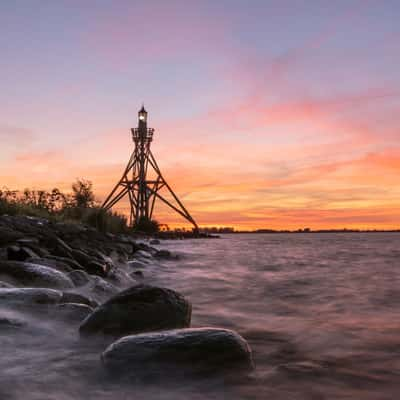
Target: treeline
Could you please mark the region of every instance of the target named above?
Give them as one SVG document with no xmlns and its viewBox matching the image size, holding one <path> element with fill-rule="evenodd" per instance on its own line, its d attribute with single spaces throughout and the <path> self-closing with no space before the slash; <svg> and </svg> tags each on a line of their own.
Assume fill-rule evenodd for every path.
<svg viewBox="0 0 400 400">
<path fill-rule="evenodd" d="M 71 185 L 72 193 L 64 193 L 57 188 L 52 189 L 51 191 L 26 189 L 22 191 L 5 189 L 0 190 L 0 215 L 25 215 L 38 217 L 52 220 L 69 222 L 80 222 L 96 228 L 103 232 L 120 233 L 124 233 L 128 232 L 127 218 L 123 215 L 115 212 L 107 211 L 103 210 L 95 200 L 92 182 L 84 179 L 78 179 Z"/>
</svg>

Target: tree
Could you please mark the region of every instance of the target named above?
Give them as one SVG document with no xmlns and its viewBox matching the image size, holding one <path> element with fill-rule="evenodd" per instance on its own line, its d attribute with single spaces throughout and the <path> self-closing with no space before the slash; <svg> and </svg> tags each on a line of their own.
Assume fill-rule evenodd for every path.
<svg viewBox="0 0 400 400">
<path fill-rule="evenodd" d="M 94 206 L 94 200 L 93 185 L 91 181 L 83 179 L 77 179 L 75 183 L 72 184 L 72 188 L 73 192 L 72 197 L 73 205 L 77 207 L 86 208 Z"/>
</svg>

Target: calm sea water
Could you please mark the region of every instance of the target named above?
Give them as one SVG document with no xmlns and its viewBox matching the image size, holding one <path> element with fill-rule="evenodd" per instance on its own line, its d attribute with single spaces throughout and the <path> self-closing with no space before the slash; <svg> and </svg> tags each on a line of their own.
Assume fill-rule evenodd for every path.
<svg viewBox="0 0 400 400">
<path fill-rule="evenodd" d="M 264 234 L 226 235 L 216 240 L 167 241 L 158 246 L 179 254 L 181 259 L 147 267 L 144 271 L 146 281 L 178 290 L 188 297 L 193 305 L 192 326 L 218 326 L 237 330 L 251 345 L 257 370 L 248 378 L 234 383 L 212 382 L 172 382 L 160 385 L 147 382 L 116 383 L 108 380 L 99 363 L 101 345 L 97 343 L 82 343 L 77 336 L 76 328 L 35 316 L 37 330 L 11 335 L 1 335 L 0 382 L 0 399 L 48 399 L 198 399 L 400 399 L 400 233 L 380 233 L 310 234 Z"/>
</svg>

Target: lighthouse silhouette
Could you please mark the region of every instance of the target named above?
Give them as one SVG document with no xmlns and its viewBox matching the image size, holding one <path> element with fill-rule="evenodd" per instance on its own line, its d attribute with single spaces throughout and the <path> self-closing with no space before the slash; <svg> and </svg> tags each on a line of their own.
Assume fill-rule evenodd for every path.
<svg viewBox="0 0 400 400">
<path fill-rule="evenodd" d="M 147 127 L 148 114 L 143 105 L 138 114 L 138 127 L 131 129 L 134 146 L 133 152 L 123 173 L 121 178 L 107 197 L 102 205 L 102 209 L 109 210 L 127 195 L 130 203 L 130 226 L 138 225 L 142 220 L 151 220 L 157 198 L 193 225 L 194 229 L 198 231 L 198 225 L 164 178 L 152 153 L 150 147 L 153 140 L 154 133 L 154 129 Z M 171 194 L 172 200 L 166 199 L 163 192 Z"/>
</svg>

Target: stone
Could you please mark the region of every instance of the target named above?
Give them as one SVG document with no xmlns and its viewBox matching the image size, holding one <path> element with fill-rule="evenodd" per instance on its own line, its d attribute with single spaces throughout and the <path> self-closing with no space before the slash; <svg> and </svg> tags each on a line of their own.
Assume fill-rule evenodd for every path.
<svg viewBox="0 0 400 400">
<path fill-rule="evenodd" d="M 39 258 L 39 256 L 32 250 L 28 247 L 16 245 L 12 245 L 12 246 L 7 247 L 7 256 L 8 260 L 23 261 L 24 261 L 29 258 Z"/>
<path fill-rule="evenodd" d="M 74 286 L 72 281 L 63 273 L 48 267 L 32 263 L 17 261 L 0 261 L 0 276 L 7 281 L 15 282 L 22 285 L 27 286 L 59 288 L 71 288 Z"/>
<path fill-rule="evenodd" d="M 13 243 L 17 240 L 24 237 L 24 234 L 8 227 L 1 225 L 0 226 L 0 246 L 3 246 L 8 244 Z"/>
<path fill-rule="evenodd" d="M 3 306 L 6 303 L 17 304 L 21 304 L 29 306 L 39 305 L 54 304 L 58 304 L 62 297 L 62 292 L 57 290 L 44 288 L 0 288 L 0 301 Z"/>
<path fill-rule="evenodd" d="M 92 260 L 84 266 L 87 273 L 91 275 L 95 275 L 103 277 L 106 277 L 108 273 L 109 269 L 105 263 L 100 262 Z"/>
<path fill-rule="evenodd" d="M 180 294 L 170 289 L 155 287 L 147 285 L 138 285 L 130 288 L 119 293 L 95 309 L 93 313 L 86 318 L 82 323 L 80 327 L 80 334 L 85 335 L 100 333 L 107 335 L 119 336 L 136 333 L 178 328 L 184 328 L 190 326 L 191 314 L 191 304 Z"/>
<path fill-rule="evenodd" d="M 68 277 L 72 280 L 75 286 L 78 287 L 84 286 L 90 282 L 90 278 L 88 274 L 84 271 L 80 270 L 75 270 L 68 273 Z"/>
<path fill-rule="evenodd" d="M 13 287 L 12 285 L 6 282 L 0 281 L 0 288 L 9 288 Z"/>
<path fill-rule="evenodd" d="M 91 298 L 86 296 L 79 293 L 71 292 L 63 292 L 62 297 L 60 300 L 60 303 L 74 303 L 85 304 L 91 307 L 97 307 L 98 303 L 94 300 Z"/>
<path fill-rule="evenodd" d="M 71 258 L 65 257 L 63 257 L 51 255 L 46 257 L 47 259 L 51 259 L 56 260 L 62 262 L 66 264 L 74 270 L 84 270 L 83 266 L 81 265 L 76 261 Z"/>
<path fill-rule="evenodd" d="M 161 243 L 160 240 L 156 239 L 153 239 L 149 241 L 150 245 L 159 245 Z"/>
<path fill-rule="evenodd" d="M 74 270 L 67 264 L 63 261 L 57 260 L 58 259 L 46 258 L 30 258 L 25 261 L 40 265 L 49 267 L 64 273 L 68 273 Z"/>
<path fill-rule="evenodd" d="M 115 295 L 119 291 L 117 287 L 101 278 L 97 276 L 93 276 L 90 283 L 90 287 L 93 293 L 103 298 L 106 296 Z"/>
<path fill-rule="evenodd" d="M 138 270 L 136 271 L 134 271 L 131 275 L 135 280 L 135 278 L 138 279 L 136 278 L 143 279 L 144 277 L 144 275 L 142 271 Z"/>
<path fill-rule="evenodd" d="M 173 258 L 171 253 L 170 251 L 163 249 L 165 250 L 159 250 L 153 255 L 157 258 L 164 258 L 168 259 L 169 258 Z"/>
<path fill-rule="evenodd" d="M 124 375 L 136 375 L 157 373 L 158 370 L 163 375 L 169 372 L 185 376 L 191 373 L 214 374 L 242 371 L 248 372 L 254 369 L 251 350 L 246 341 L 237 333 L 231 330 L 216 328 L 191 328 L 185 329 L 146 333 L 123 337 L 109 346 L 102 354 L 102 362 L 109 371 Z"/>
<path fill-rule="evenodd" d="M 86 304 L 80 303 L 62 303 L 56 305 L 56 313 L 63 318 L 64 318 L 80 322 L 84 320 L 94 309 Z"/>
<path fill-rule="evenodd" d="M 151 254 L 151 253 L 147 252 L 149 251 L 143 250 L 139 250 L 134 253 L 135 258 L 137 258 L 151 259 L 153 258 Z"/>
<path fill-rule="evenodd" d="M 23 328 L 27 326 L 27 322 L 25 320 L 18 318 L 13 315 L 8 314 L 10 313 L 6 313 L 2 312 L 0 312 L 0 334 L 5 332 L 3 331 L 17 330 Z"/>
<path fill-rule="evenodd" d="M 92 256 L 91 258 L 88 254 L 81 250 L 75 249 L 71 249 L 71 252 L 74 259 L 80 264 L 84 267 L 91 262 L 92 262 Z"/>
<path fill-rule="evenodd" d="M 135 260 L 131 260 L 133 261 L 128 261 L 126 264 L 131 268 L 143 268 L 147 267 L 148 264 Z"/>
</svg>

